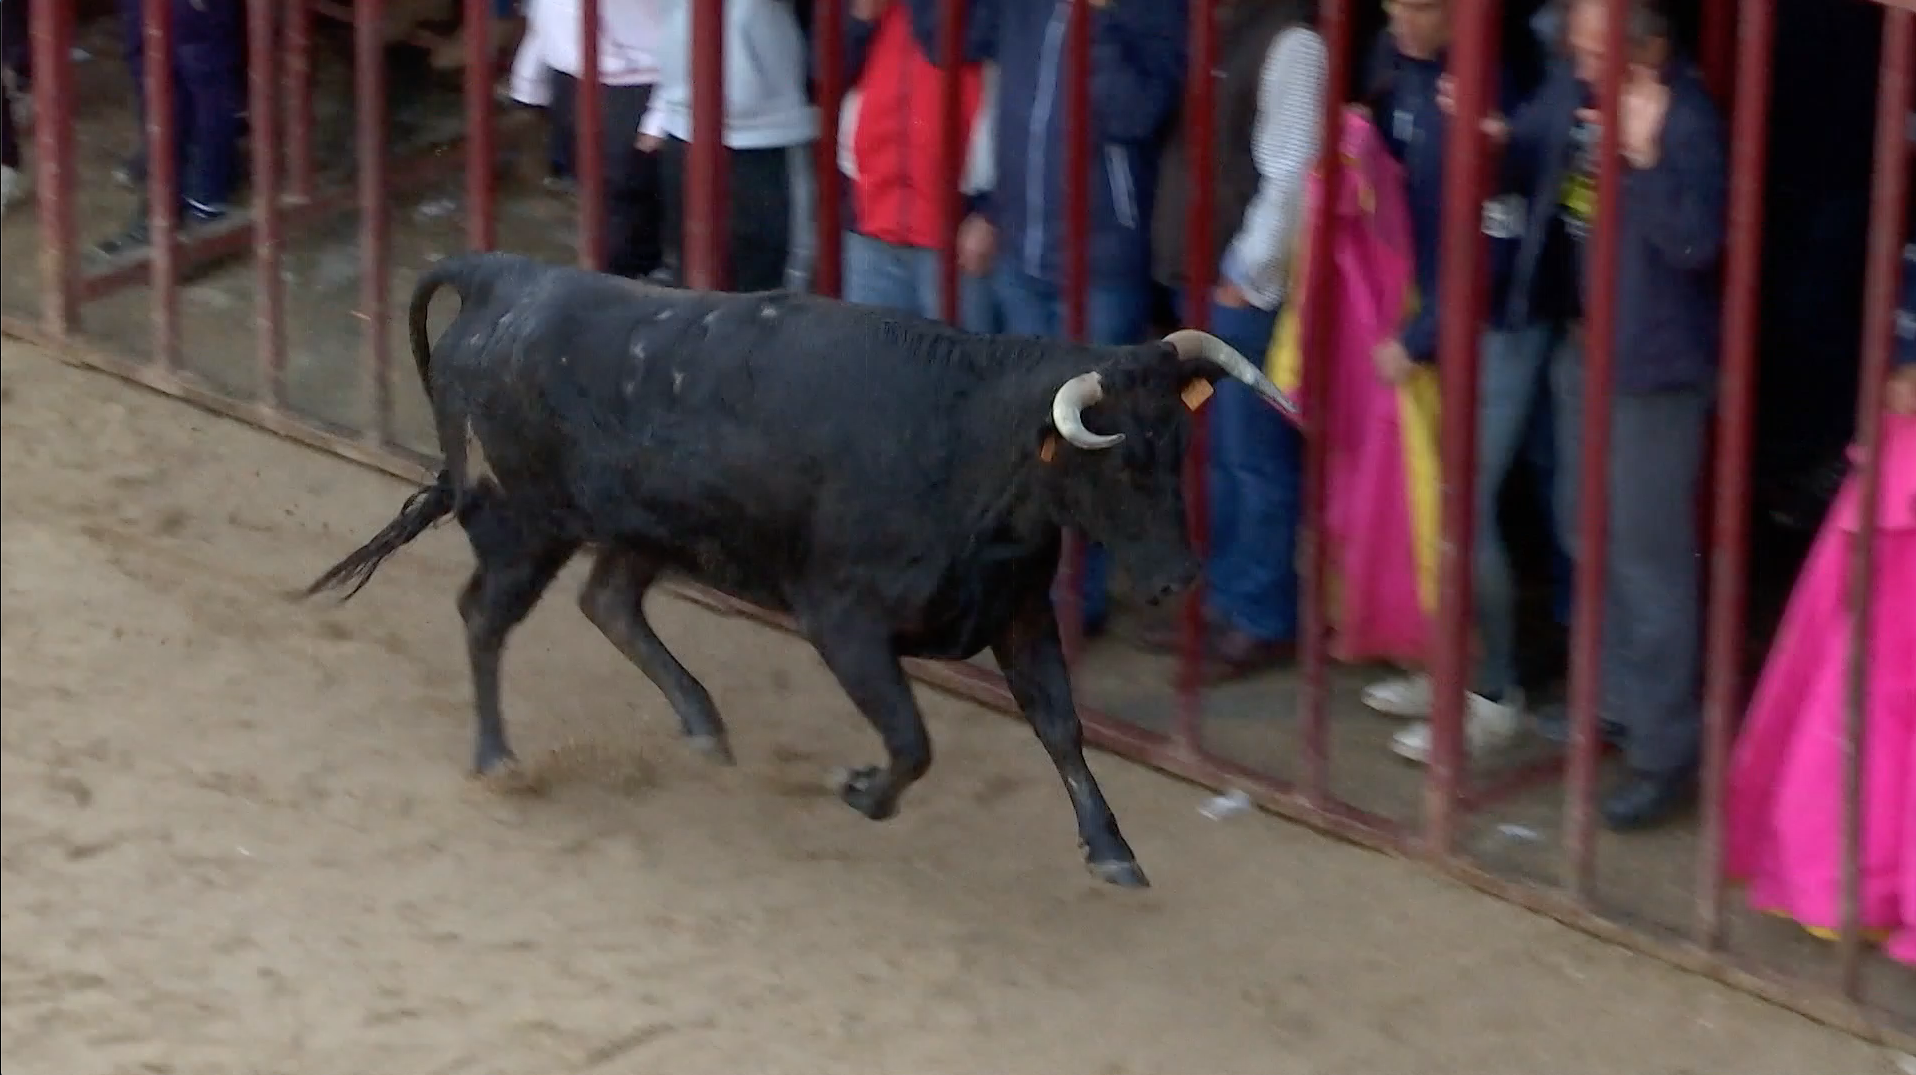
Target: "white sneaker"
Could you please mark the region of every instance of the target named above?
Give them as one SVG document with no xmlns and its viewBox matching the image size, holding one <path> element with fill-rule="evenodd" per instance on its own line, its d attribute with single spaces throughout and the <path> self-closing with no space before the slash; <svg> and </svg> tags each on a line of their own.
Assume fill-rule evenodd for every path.
<svg viewBox="0 0 1916 1075">
<path fill-rule="evenodd" d="M 0 166 L 0 212 L 9 211 L 26 195 L 26 185 L 23 176 L 17 168 Z"/>
<path fill-rule="evenodd" d="M 1415 673 L 1373 683 L 1364 688 L 1361 698 L 1365 706 L 1381 714 L 1407 719 L 1427 719 L 1433 707 L 1433 683 L 1429 674 Z"/>
<path fill-rule="evenodd" d="M 1465 746 L 1468 754 L 1475 755 L 1500 749 L 1515 741 L 1522 731 L 1524 707 L 1522 692 L 1513 688 L 1503 702 L 1494 702 L 1478 694 L 1465 694 Z M 1427 764 L 1432 750 L 1432 729 L 1427 720 L 1402 730 L 1392 737 L 1391 751 L 1401 757 L 1416 764 Z"/>
</svg>

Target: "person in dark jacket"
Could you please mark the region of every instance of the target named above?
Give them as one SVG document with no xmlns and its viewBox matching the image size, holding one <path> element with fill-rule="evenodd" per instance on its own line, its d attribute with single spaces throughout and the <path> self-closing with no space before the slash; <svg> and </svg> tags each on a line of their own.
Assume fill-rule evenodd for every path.
<svg viewBox="0 0 1916 1075">
<path fill-rule="evenodd" d="M 1315 0 L 1223 0 L 1214 10 L 1219 51 L 1214 76 L 1212 236 L 1218 256 L 1216 283 L 1209 298 L 1209 329 L 1246 355 L 1263 355 L 1270 345 L 1302 227 L 1307 179 L 1321 147 L 1329 53 L 1315 29 Z M 1206 570 L 1206 680 L 1217 681 L 1244 676 L 1287 660 L 1294 650 L 1298 620 L 1296 546 L 1301 507 L 1302 438 L 1286 419 L 1252 395 L 1222 384 L 1208 407 L 1210 545 Z M 1180 124 L 1161 157 L 1161 196 L 1155 208 L 1152 255 L 1155 280 L 1184 297 L 1189 154 Z M 1175 615 L 1142 634 L 1148 649 L 1174 649 L 1178 634 Z"/>
<path fill-rule="evenodd" d="M 1015 335 L 1058 336 L 1064 327 L 1065 202 L 1067 30 L 1073 0 L 970 0 L 966 59 L 995 61 L 999 72 L 994 117 L 995 187 L 960 231 L 960 256 L 968 271 L 992 264 L 993 288 L 1004 330 Z M 1156 154 L 1182 92 L 1186 64 L 1187 0 L 1089 0 L 1091 21 L 1089 226 L 1089 286 L 1086 333 L 1091 344 L 1127 344 L 1144 338 L 1152 302 L 1149 232 L 1157 177 Z M 1101 547 L 1087 550 L 1083 579 L 1085 628 L 1092 634 L 1102 628 L 1106 610 L 1106 563 Z"/>
<path fill-rule="evenodd" d="M 1540 420 L 1547 420 L 1543 365 L 1548 349 L 1510 328 L 1505 309 L 1524 208 L 1522 196 L 1506 193 L 1484 202 L 1482 220 L 1490 264 L 1490 322 L 1481 342 L 1478 433 L 1476 588 L 1474 604 L 1482 649 L 1476 678 L 1466 695 L 1465 741 L 1472 754 L 1499 748 L 1515 740 L 1522 731 L 1523 701 L 1517 678 L 1516 588 L 1500 528 L 1498 507 L 1503 484 Z M 1415 366 L 1436 361 L 1440 313 L 1454 308 L 1439 296 L 1446 119 L 1440 100 L 1450 35 L 1447 0 L 1385 0 L 1389 23 L 1371 58 L 1365 99 L 1387 144 L 1405 169 L 1407 201 L 1413 229 L 1415 285 L 1420 300 L 1406 317 L 1398 335 L 1380 344 L 1373 356 L 1379 377 L 1392 384 L 1404 380 Z M 1433 684 L 1428 674 L 1416 673 L 1372 683 L 1361 695 L 1367 707 L 1392 716 L 1425 721 L 1433 705 Z M 1432 731 L 1420 722 L 1393 736 L 1391 749 L 1418 764 L 1428 760 Z M 1516 110 L 1526 90 L 1518 62 L 1500 70 L 1499 97 L 1503 110 Z"/>
<path fill-rule="evenodd" d="M 1724 124 L 1695 67 L 1674 53 L 1669 18 L 1656 0 L 1632 0 L 1627 12 L 1628 71 L 1616 121 L 1625 168 L 1619 205 L 1607 562 L 1600 694 L 1608 735 L 1624 743 L 1629 772 L 1599 804 L 1606 824 L 1617 831 L 1651 826 L 1667 819 L 1693 799 L 1700 751 L 1700 671 L 1698 487 L 1704 461 L 1719 342 L 1718 268 L 1724 242 L 1727 177 Z M 1490 132 L 1507 138 L 1506 180 L 1530 202 L 1504 317 L 1520 329 L 1550 326 L 1552 385 L 1560 435 L 1559 518 L 1571 536 L 1583 405 L 1583 318 L 1595 214 L 1599 116 L 1594 95 L 1603 70 L 1608 8 L 1602 0 L 1561 0 L 1568 60 L 1551 73 L 1535 98 L 1506 125 L 1492 120 Z M 1565 735 L 1561 713 L 1540 719 L 1540 731 L 1558 739 Z"/>
<path fill-rule="evenodd" d="M 182 227 L 201 225 L 223 218 L 239 178 L 238 140 L 244 99 L 242 83 L 245 40 L 245 12 L 240 0 L 173 0 L 171 7 L 172 56 L 163 58 L 147 57 L 144 50 L 144 31 L 139 0 L 120 0 L 119 6 L 137 117 L 145 117 L 145 64 L 149 61 L 169 63 L 172 71 L 173 137 Z M 143 204 L 129 229 L 98 244 L 98 252 L 109 257 L 147 244 L 148 238 L 147 214 Z M 126 168 L 130 180 L 144 182 L 143 148 Z"/>
</svg>

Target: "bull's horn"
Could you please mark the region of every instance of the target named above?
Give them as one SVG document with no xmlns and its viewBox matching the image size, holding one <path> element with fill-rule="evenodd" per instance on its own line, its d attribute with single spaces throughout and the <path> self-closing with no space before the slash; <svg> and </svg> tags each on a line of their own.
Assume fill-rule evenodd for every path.
<svg viewBox="0 0 1916 1075">
<path fill-rule="evenodd" d="M 1164 342 L 1171 344 L 1184 361 L 1206 360 L 1233 378 L 1244 383 L 1272 404 L 1286 411 L 1295 411 L 1295 404 L 1287 395 L 1265 376 L 1261 370 L 1225 341 L 1209 333 L 1193 329 L 1180 329 L 1164 337 Z"/>
<path fill-rule="evenodd" d="M 1053 424 L 1066 441 L 1079 448 L 1089 450 L 1101 450 L 1113 447 L 1124 439 L 1123 434 L 1101 435 L 1090 432 L 1083 423 L 1082 414 L 1084 409 L 1097 403 L 1104 396 L 1099 373 L 1092 372 L 1074 376 L 1062 385 L 1054 397 L 1051 414 Z"/>
</svg>

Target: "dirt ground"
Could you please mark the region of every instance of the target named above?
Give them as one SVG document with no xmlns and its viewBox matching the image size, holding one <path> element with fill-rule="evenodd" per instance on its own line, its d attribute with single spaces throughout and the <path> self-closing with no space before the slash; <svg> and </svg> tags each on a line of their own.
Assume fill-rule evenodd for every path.
<svg viewBox="0 0 1916 1075">
<path fill-rule="evenodd" d="M 1106 757 L 1094 761 L 1156 887 L 1140 895 L 1101 888 L 1079 868 L 1066 802 L 1043 755 L 1017 723 L 924 691 L 941 761 L 894 822 L 865 822 L 824 792 L 827 767 L 874 756 L 877 744 L 805 646 L 790 637 L 666 598 L 656 602 L 660 630 L 731 715 L 741 766 L 719 771 L 682 750 L 663 700 L 557 596 L 520 632 L 507 672 L 508 719 L 547 794 L 506 798 L 467 782 L 468 686 L 452 600 L 466 557 L 455 529 L 436 530 L 344 609 L 295 605 L 284 596 L 387 519 L 405 490 L 393 481 L 53 360 L 23 343 L 4 344 L 2 657 L 0 1062 L 11 1075 L 515 1072 L 1134 1072 L 1585 1075 L 1891 1073 L 1899 1058 L 1777 1009 L 1594 941 L 1396 862 L 1257 815 L 1206 820 L 1198 790 Z"/>
</svg>

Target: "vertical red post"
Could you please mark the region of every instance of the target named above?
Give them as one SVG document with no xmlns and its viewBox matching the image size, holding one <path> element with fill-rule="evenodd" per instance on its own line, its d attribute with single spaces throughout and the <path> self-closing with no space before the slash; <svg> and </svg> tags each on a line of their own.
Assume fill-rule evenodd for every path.
<svg viewBox="0 0 1916 1075">
<path fill-rule="evenodd" d="M 177 229 L 179 218 L 179 184 L 174 107 L 175 88 L 171 61 L 173 33 L 170 0 L 142 0 L 144 127 L 147 169 L 147 205 L 151 250 L 151 307 L 154 359 L 163 369 L 176 370 L 180 360 L 180 337 L 178 312 Z"/>
<path fill-rule="evenodd" d="M 837 163 L 840 106 L 846 92 L 844 50 L 846 31 L 846 0 L 818 0 L 814 7 L 813 26 L 817 75 L 816 98 L 819 115 L 819 132 L 814 147 L 814 167 L 816 182 L 816 228 L 812 291 L 836 298 L 842 291 L 843 184 Z M 957 77 L 949 70 L 944 74 L 947 84 Z"/>
<path fill-rule="evenodd" d="M 391 394 L 389 323 L 389 193 L 387 147 L 387 88 L 384 49 L 385 0 L 359 0 L 354 4 L 356 121 L 361 259 L 359 315 L 364 325 L 363 368 L 372 421 L 367 438 L 379 446 L 392 443 L 394 418 Z"/>
<path fill-rule="evenodd" d="M 1188 0 L 1189 55 L 1182 113 L 1188 177 L 1185 222 L 1185 292 L 1182 322 L 1191 327 L 1208 330 L 1211 297 L 1215 282 L 1217 236 L 1213 235 L 1212 220 L 1215 211 L 1214 162 L 1217 40 L 1214 0 Z M 1173 736 L 1182 748 L 1194 751 L 1202 748 L 1203 696 L 1201 678 L 1206 627 L 1203 615 L 1204 586 L 1202 578 L 1182 598 Z M 1208 548 L 1208 410 L 1194 415 L 1191 446 L 1187 455 L 1184 482 L 1188 526 L 1200 555 Z"/>
<path fill-rule="evenodd" d="M 70 0 L 31 0 L 30 26 L 37 115 L 34 126 L 36 198 L 40 243 L 42 321 L 51 333 L 63 337 L 79 330 L 78 263 L 74 197 L 78 176 L 75 166 L 73 60 L 75 13 Z"/>
<path fill-rule="evenodd" d="M 280 166 L 280 130 L 275 59 L 277 52 L 275 0 L 248 0 L 246 11 L 250 61 L 248 67 L 248 106 L 251 128 L 252 239 L 255 277 L 255 326 L 259 377 L 256 398 L 269 408 L 285 405 L 286 334 L 285 329 L 285 290 L 281 269 Z"/>
<path fill-rule="evenodd" d="M 606 264 L 605 233 L 605 161 L 599 31 L 600 25 L 599 0 L 580 0 L 580 71 L 576 86 L 576 170 L 580 203 L 578 248 L 582 267 L 593 271 L 603 270 Z"/>
<path fill-rule="evenodd" d="M 491 250 L 496 244 L 495 184 L 494 179 L 495 148 L 492 87 L 494 38 L 497 31 L 490 0 L 463 0 L 465 65 L 463 83 L 466 135 L 465 142 L 466 218 L 468 247 L 473 250 Z"/>
<path fill-rule="evenodd" d="M 682 256 L 686 284 L 699 289 L 715 290 L 725 288 L 728 274 L 725 256 L 728 230 L 726 214 L 729 210 L 728 171 L 724 140 L 724 22 L 724 0 L 689 0 L 693 4 L 691 46 L 693 137 L 686 154 Z"/>
<path fill-rule="evenodd" d="M 1092 0 L 1069 0 L 1065 55 L 1065 161 L 1062 175 L 1065 251 L 1063 270 L 1063 318 L 1066 337 L 1080 342 L 1087 338 L 1089 286 L 1089 182 L 1092 115 L 1090 89 Z M 1059 583 L 1058 619 L 1068 663 L 1074 665 L 1083 646 L 1084 618 L 1082 583 L 1086 548 L 1080 534 L 1066 533 Z"/>
<path fill-rule="evenodd" d="M 1735 92 L 1730 153 L 1730 197 L 1727 223 L 1723 345 L 1720 371 L 1706 644 L 1701 819 L 1697 885 L 1698 941 L 1707 948 L 1719 947 L 1723 941 L 1723 861 L 1725 780 L 1733 732 L 1743 693 L 1742 648 L 1746 626 L 1750 487 L 1761 294 L 1763 205 L 1776 0 L 1742 0 L 1736 29 Z M 1705 37 L 1720 36 L 1721 27 L 1705 25 Z M 1739 14 L 1713 6 L 1710 15 Z"/>
<path fill-rule="evenodd" d="M 945 169 L 941 179 L 939 226 L 939 316 L 953 325 L 959 321 L 960 282 L 957 251 L 957 234 L 963 218 L 964 195 L 961 189 L 968 147 L 963 109 L 962 90 L 966 29 L 964 0 L 940 0 L 937 58 L 941 73 L 940 89 L 941 147 Z"/>
<path fill-rule="evenodd" d="M 1738 11 L 1740 0 L 1702 0 L 1699 41 L 1699 64 L 1707 86 L 1719 101 L 1731 96 L 1736 65 L 1740 62 L 1740 43 Z"/>
<path fill-rule="evenodd" d="M 1329 710 L 1329 595 L 1330 551 L 1324 536 L 1328 502 L 1329 442 L 1326 433 L 1330 399 L 1329 368 L 1338 320 L 1332 289 L 1334 263 L 1331 254 L 1337 226 L 1336 199 L 1321 196 L 1312 208 L 1301 292 L 1290 299 L 1303 303 L 1299 312 L 1303 351 L 1300 396 L 1304 447 L 1303 518 L 1300 530 L 1301 590 L 1299 703 L 1305 771 L 1302 786 L 1306 801 L 1320 810 L 1330 805 Z M 1328 61 L 1319 158 L 1315 170 L 1322 191 L 1338 190 L 1342 166 L 1341 131 L 1350 81 L 1349 64 L 1352 19 L 1348 0 L 1323 0 L 1319 10 L 1319 31 L 1325 42 Z"/>
<path fill-rule="evenodd" d="M 1487 297 L 1485 244 L 1481 232 L 1482 198 L 1490 183 L 1488 143 L 1482 131 L 1482 118 L 1495 108 L 1499 0 L 1459 0 L 1453 9 L 1449 65 L 1455 104 L 1445 149 L 1438 294 L 1418 299 L 1442 304 L 1437 362 L 1441 385 L 1441 528 L 1438 605 L 1433 660 L 1434 687 L 1430 762 L 1425 785 L 1425 835 L 1427 850 L 1445 857 L 1454 851 L 1459 795 L 1465 770 L 1464 733 L 1465 693 L 1471 673 L 1480 340 Z"/>
<path fill-rule="evenodd" d="M 1860 909 L 1863 835 L 1862 800 L 1868 716 L 1868 687 L 1872 609 L 1875 599 L 1874 558 L 1881 489 L 1881 462 L 1886 384 L 1891 360 L 1901 249 L 1906 240 L 1909 188 L 1908 118 L 1916 76 L 1916 12 L 1891 6 L 1885 12 L 1874 157 L 1858 411 L 1855 477 L 1858 487 L 1858 525 L 1851 539 L 1849 589 L 1850 628 L 1844 774 L 1841 979 L 1844 995 L 1860 1000 L 1863 935 Z"/>
<path fill-rule="evenodd" d="M 313 149 L 312 33 L 313 15 L 310 0 L 285 0 L 286 18 L 283 81 L 281 97 L 288 118 L 287 159 L 288 195 L 296 203 L 310 202 L 314 195 L 316 170 Z"/>
<path fill-rule="evenodd" d="M 1578 468 L 1578 528 L 1570 683 L 1570 753 L 1566 785 L 1565 882 L 1578 900 L 1589 900 L 1595 879 L 1595 802 L 1599 739 L 1600 669 L 1607 553 L 1607 518 L 1610 495 L 1608 465 L 1613 386 L 1614 324 L 1622 168 L 1617 117 L 1627 62 L 1629 0 L 1583 0 L 1607 4 L 1605 59 L 1601 76 L 1598 192 L 1593 254 L 1589 264 L 1584 330 L 1583 414 L 1559 419 L 1581 421 L 1582 458 L 1574 463 Z"/>
</svg>

